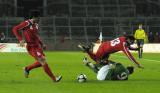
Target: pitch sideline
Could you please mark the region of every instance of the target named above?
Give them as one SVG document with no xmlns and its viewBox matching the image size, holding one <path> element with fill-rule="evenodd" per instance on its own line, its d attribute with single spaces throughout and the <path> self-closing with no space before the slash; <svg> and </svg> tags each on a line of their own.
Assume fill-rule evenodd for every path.
<svg viewBox="0 0 160 93">
<path fill-rule="evenodd" d="M 160 63 L 160 60 L 155 60 L 143 58 L 139 60 L 144 60 L 149 62 L 153 62 Z M 124 56 L 115 55 L 112 55 L 113 56 L 115 56 L 126 59 L 128 58 Z"/>
</svg>

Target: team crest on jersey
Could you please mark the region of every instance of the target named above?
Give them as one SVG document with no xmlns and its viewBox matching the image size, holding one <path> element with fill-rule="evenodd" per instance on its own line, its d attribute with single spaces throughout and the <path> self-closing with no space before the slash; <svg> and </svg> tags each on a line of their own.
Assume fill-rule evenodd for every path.
<svg viewBox="0 0 160 93">
<path fill-rule="evenodd" d="M 39 52 L 37 52 L 37 56 L 41 56 L 41 53 Z"/>
</svg>

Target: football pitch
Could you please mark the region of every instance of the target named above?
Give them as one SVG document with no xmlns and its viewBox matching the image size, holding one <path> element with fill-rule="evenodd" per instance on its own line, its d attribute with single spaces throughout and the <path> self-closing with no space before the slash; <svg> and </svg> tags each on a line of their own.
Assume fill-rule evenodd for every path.
<svg viewBox="0 0 160 93">
<path fill-rule="evenodd" d="M 80 52 L 46 52 L 46 55 L 48 63 L 52 70 L 56 75 L 62 75 L 63 77 L 62 81 L 57 83 L 52 82 L 49 77 L 45 74 L 42 68 L 38 68 L 31 71 L 30 76 L 29 78 L 24 78 L 22 68 L 27 65 L 34 63 L 34 59 L 27 54 L 25 53 L 0 53 L 0 93 L 158 93 L 160 90 L 160 54 L 147 53 L 143 55 L 143 59 L 138 59 L 137 54 L 134 54 L 135 58 L 144 66 L 144 69 L 140 69 L 136 68 L 134 73 L 130 76 L 128 81 L 97 81 L 96 78 L 96 74 L 86 67 L 84 65 L 82 61 L 82 59 L 85 55 L 84 53 Z M 125 55 L 120 53 L 116 53 L 109 58 L 113 60 L 122 63 L 126 66 L 129 65 L 133 65 Z M 83 73 L 87 75 L 87 82 L 83 83 L 79 83 L 76 79 L 78 74 L 81 74 L 79 73 Z"/>
</svg>

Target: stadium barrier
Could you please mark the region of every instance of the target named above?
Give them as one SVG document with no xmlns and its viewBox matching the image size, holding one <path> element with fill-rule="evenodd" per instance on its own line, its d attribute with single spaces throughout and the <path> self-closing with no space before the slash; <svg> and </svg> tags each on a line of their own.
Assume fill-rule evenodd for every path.
<svg viewBox="0 0 160 93">
<path fill-rule="evenodd" d="M 15 43 L 0 43 L 0 52 L 27 52 L 26 48 L 24 47 L 20 47 L 19 44 Z M 160 53 L 160 44 L 153 43 L 155 44 L 144 44 L 143 51 L 146 53 Z M 133 47 L 136 47 L 136 45 L 133 45 Z"/>
<path fill-rule="evenodd" d="M 27 52 L 26 48 L 24 47 L 20 47 L 19 44 L 13 43 L 0 43 L 0 52 Z"/>
<path fill-rule="evenodd" d="M 156 43 L 152 44 L 144 44 L 143 51 L 147 53 L 160 53 L 160 44 Z"/>
</svg>

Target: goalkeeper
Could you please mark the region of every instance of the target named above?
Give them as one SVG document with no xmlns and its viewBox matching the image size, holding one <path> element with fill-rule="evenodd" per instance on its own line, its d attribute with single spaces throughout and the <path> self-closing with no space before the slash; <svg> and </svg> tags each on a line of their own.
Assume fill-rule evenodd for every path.
<svg viewBox="0 0 160 93">
<path fill-rule="evenodd" d="M 83 61 L 87 67 L 88 67 L 96 73 L 97 73 L 97 80 L 101 81 L 108 80 L 128 80 L 129 75 L 133 73 L 134 71 L 134 67 L 132 66 L 124 67 L 121 63 L 117 63 L 110 60 L 109 59 L 109 63 L 107 64 L 102 64 L 104 65 L 100 64 L 94 64 L 88 61 L 86 57 L 83 59 Z"/>
</svg>

